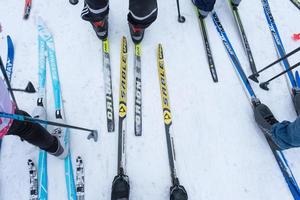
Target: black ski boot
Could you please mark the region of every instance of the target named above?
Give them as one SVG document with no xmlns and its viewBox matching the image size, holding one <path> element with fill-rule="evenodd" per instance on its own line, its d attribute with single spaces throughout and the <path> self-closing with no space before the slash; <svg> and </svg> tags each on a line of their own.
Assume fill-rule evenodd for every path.
<svg viewBox="0 0 300 200">
<path fill-rule="evenodd" d="M 131 36 L 132 39 L 135 44 L 139 44 L 142 40 L 144 36 L 144 31 L 146 30 L 142 28 L 136 27 L 133 25 L 129 23 L 129 27 Z"/>
<path fill-rule="evenodd" d="M 108 34 L 108 17 L 105 17 L 103 20 L 95 22 L 91 22 L 92 25 L 94 30 L 96 33 L 97 37 L 101 40 L 105 40 L 107 38 Z"/>
<path fill-rule="evenodd" d="M 300 89 L 294 89 L 293 92 L 293 101 L 295 109 L 296 109 L 297 115 L 300 115 Z"/>
<path fill-rule="evenodd" d="M 170 189 L 170 200 L 188 200 L 188 196 L 186 191 L 184 187 L 183 186 L 179 184 L 179 179 L 177 178 L 175 178 L 173 182 L 173 186 Z"/>
<path fill-rule="evenodd" d="M 254 114 L 255 120 L 258 125 L 262 131 L 265 135 L 268 141 L 272 147 L 276 150 L 280 150 L 280 147 L 273 141 L 272 136 L 271 130 L 273 125 L 279 122 L 277 120 L 271 111 L 265 104 L 260 103 L 254 106 Z"/>
<path fill-rule="evenodd" d="M 129 196 L 130 190 L 129 180 L 128 176 L 127 176 L 123 174 L 120 174 L 116 176 L 113 181 L 112 186 L 111 200 L 129 200 Z"/>
</svg>

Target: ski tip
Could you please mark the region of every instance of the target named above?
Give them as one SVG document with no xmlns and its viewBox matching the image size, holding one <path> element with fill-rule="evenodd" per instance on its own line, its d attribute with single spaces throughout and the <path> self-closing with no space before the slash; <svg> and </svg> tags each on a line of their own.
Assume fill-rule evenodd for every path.
<svg viewBox="0 0 300 200">
<path fill-rule="evenodd" d="M 92 130 L 90 134 L 89 134 L 87 138 L 88 140 L 93 139 L 94 139 L 95 142 L 99 141 L 98 140 L 98 131 L 96 130 Z"/>
<path fill-rule="evenodd" d="M 262 89 L 269 91 L 268 90 L 270 89 L 268 87 L 269 83 L 268 82 L 264 82 L 259 85 Z"/>
<path fill-rule="evenodd" d="M 34 87 L 34 86 L 31 81 L 29 81 L 25 89 L 26 92 L 29 93 L 36 93 L 36 91 Z"/>
<path fill-rule="evenodd" d="M 259 80 L 257 79 L 258 75 L 254 74 L 253 74 L 248 77 L 248 78 L 253 81 L 257 83 L 259 83 Z"/>
</svg>

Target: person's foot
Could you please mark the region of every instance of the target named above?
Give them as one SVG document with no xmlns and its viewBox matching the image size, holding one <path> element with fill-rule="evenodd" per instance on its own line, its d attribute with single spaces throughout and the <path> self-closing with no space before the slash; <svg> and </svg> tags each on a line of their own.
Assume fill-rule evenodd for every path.
<svg viewBox="0 0 300 200">
<path fill-rule="evenodd" d="M 112 190 L 111 199 L 114 200 L 123 200 L 121 199 L 127 200 L 129 199 L 129 195 L 130 189 L 129 180 L 128 176 L 121 174 L 123 175 L 117 175 L 114 179 L 112 185 Z"/>
<path fill-rule="evenodd" d="M 65 159 L 67 156 L 69 152 L 69 148 L 65 142 L 65 140 L 66 128 L 58 127 L 54 127 L 54 128 L 51 132 L 51 134 L 57 138 L 57 148 L 55 152 L 51 153 L 53 155 L 61 159 Z M 57 119 L 58 122 L 63 123 L 63 120 L 61 119 Z"/>
<path fill-rule="evenodd" d="M 101 40 L 105 40 L 108 36 L 108 17 L 105 17 L 104 19 L 100 21 L 92 22 L 91 23 L 95 32 L 96 32 L 97 37 Z"/>
<path fill-rule="evenodd" d="M 266 105 L 262 104 L 258 104 L 254 109 L 254 116 L 256 121 L 259 126 L 263 131 L 265 133 L 269 136 L 271 136 L 271 130 L 273 125 L 277 123 L 278 123 L 277 119 L 276 119 L 271 111 Z"/>
<path fill-rule="evenodd" d="M 129 26 L 131 37 L 134 43 L 137 44 L 141 42 L 144 36 L 144 31 L 145 29 L 137 27 L 129 23 Z"/>
</svg>

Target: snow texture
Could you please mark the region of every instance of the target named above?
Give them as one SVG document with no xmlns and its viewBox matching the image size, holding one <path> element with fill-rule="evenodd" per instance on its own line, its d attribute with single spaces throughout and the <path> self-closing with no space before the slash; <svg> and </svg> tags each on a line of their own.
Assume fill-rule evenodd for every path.
<svg viewBox="0 0 300 200">
<path fill-rule="evenodd" d="M 133 64 L 134 46 L 130 38 L 127 22 L 128 0 L 110 0 L 109 31 L 115 115 L 117 120 L 119 85 L 119 65 L 121 36 L 125 35 L 128 39 L 129 57 L 128 88 L 127 159 L 127 170 L 131 183 L 130 199 L 147 200 L 168 200 L 171 184 L 157 70 L 156 52 L 158 43 L 162 43 L 164 49 L 167 78 L 173 118 L 173 130 L 177 160 L 178 176 L 188 192 L 190 200 L 266 200 L 292 200 L 290 192 L 266 141 L 255 123 L 251 108 L 217 32 L 210 17 L 206 21 L 213 54 L 219 78 L 219 83 L 213 83 L 208 67 L 196 13 L 191 1 L 181 1 L 182 14 L 186 16 L 186 23 L 180 25 L 177 21 L 176 0 L 159 0 L 159 19 L 147 30 L 142 44 L 143 118 L 143 137 L 134 137 L 134 75 Z M 97 38 L 90 24 L 80 19 L 83 1 L 74 7 L 66 0 L 33 0 L 31 15 L 27 22 L 22 19 L 24 2 L 15 0 L 1 0 L 0 5 L 0 21 L 3 29 L 0 40 L 0 50 L 2 58 L 6 61 L 6 34 L 12 37 L 16 51 L 12 83 L 13 87 L 25 87 L 29 79 L 38 86 L 38 60 L 37 33 L 33 18 L 38 15 L 42 16 L 53 35 L 55 41 L 64 106 L 68 123 L 100 130 L 99 141 L 96 143 L 86 140 L 85 132 L 71 130 L 71 148 L 74 167 L 76 155 L 81 155 L 85 162 L 86 200 L 109 200 L 112 181 L 117 172 L 117 131 L 107 134 L 101 43 Z M 3 141 L 0 157 L 0 200 L 29 199 L 29 177 L 26 162 L 30 158 L 37 162 L 39 149 L 13 136 L 6 136 Z M 257 66 L 260 69 L 277 58 L 271 35 L 263 11 L 261 2 L 248 0 L 241 3 L 239 8 L 241 16 Z M 270 0 L 270 5 L 287 53 L 300 45 L 291 39 L 292 34 L 300 32 L 299 23 L 300 19 L 299 10 L 288 0 Z M 294 120 L 296 116 L 284 77 L 270 83 L 271 90 L 267 92 L 260 89 L 257 84 L 252 84 L 259 98 L 268 105 L 280 120 Z M 247 75 L 251 74 L 250 69 L 232 13 L 226 0 L 218 0 L 215 8 Z M 48 155 L 48 166 L 49 200 L 67 199 L 63 161 Z M 300 183 L 300 162 L 299 149 L 284 151 L 295 176 Z M 20 107 L 30 113 L 36 104 L 36 95 L 16 93 L 16 97 Z M 54 119 L 53 95 L 48 72 L 48 119 Z M 261 75 L 260 80 L 265 80 L 283 69 L 278 65 Z M 291 65 L 300 60 L 298 55 L 290 59 Z"/>
</svg>

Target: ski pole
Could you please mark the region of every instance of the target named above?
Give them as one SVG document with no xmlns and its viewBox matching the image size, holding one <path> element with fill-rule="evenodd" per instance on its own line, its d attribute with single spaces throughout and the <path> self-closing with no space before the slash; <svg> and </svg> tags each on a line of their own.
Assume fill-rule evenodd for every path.
<svg viewBox="0 0 300 200">
<path fill-rule="evenodd" d="M 89 129 L 71 125 L 45 120 L 40 119 L 22 115 L 5 113 L 6 112 L 0 112 L 0 117 L 5 118 L 11 119 L 19 121 L 34 123 L 38 123 L 46 125 L 51 125 L 61 127 L 74 129 L 90 132 L 87 138 L 89 139 L 93 138 L 95 142 L 98 140 L 98 131 L 96 130 Z"/>
<path fill-rule="evenodd" d="M 17 109 L 18 109 L 18 106 L 14 95 L 12 90 L 11 85 L 9 81 L 9 78 L 8 77 L 2 61 L 1 56 L 0 57 L 0 67 L 6 83 L 9 91 L 14 102 Z"/>
<path fill-rule="evenodd" d="M 180 23 L 184 23 L 185 21 L 185 17 L 181 15 L 180 9 L 179 0 L 176 0 L 177 4 L 178 18 L 178 22 Z"/>
<path fill-rule="evenodd" d="M 299 66 L 300 66 L 300 62 L 297 63 L 288 69 L 283 71 L 283 72 L 280 73 L 266 81 L 261 83 L 260 86 L 261 88 L 265 90 L 269 90 L 268 85 L 270 82 L 286 73 L 290 71 Z"/>
<path fill-rule="evenodd" d="M 29 81 L 25 89 L 16 88 L 12 88 L 13 91 L 17 91 L 29 93 L 35 93 L 36 91 L 33 84 L 31 84 L 33 83 Z"/>
<path fill-rule="evenodd" d="M 257 78 L 261 72 L 262 72 L 276 64 L 289 57 L 294 54 L 300 50 L 300 47 L 299 47 L 295 49 L 294 50 L 287 54 L 283 57 L 279 59 L 268 65 L 262 69 L 255 73 L 254 73 L 248 77 L 250 79 L 256 82 L 258 82 Z"/>
</svg>

